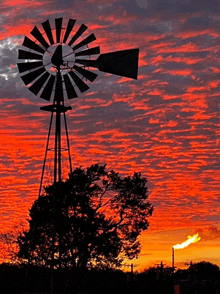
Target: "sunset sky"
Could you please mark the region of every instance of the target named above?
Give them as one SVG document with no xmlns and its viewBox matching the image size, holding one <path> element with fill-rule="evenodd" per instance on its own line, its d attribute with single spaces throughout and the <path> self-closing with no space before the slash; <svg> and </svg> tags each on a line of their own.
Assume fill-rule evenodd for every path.
<svg viewBox="0 0 220 294">
<path fill-rule="evenodd" d="M 102 53 L 135 48 L 140 48 L 138 81 L 92 70 L 98 74 L 98 78 L 92 83 L 88 83 L 90 89 L 75 99 L 65 102 L 73 108 L 67 114 L 73 169 L 80 166 L 86 167 L 94 163 L 107 164 L 107 169 L 113 169 L 124 175 L 132 175 L 135 170 L 148 178 L 149 199 L 155 207 L 148 231 L 141 236 L 142 250 L 139 260 L 132 262 L 142 269 L 163 261 L 167 266 L 171 266 L 171 247 L 186 240 L 188 235 L 192 235 L 198 232 L 201 240 L 184 249 L 175 250 L 176 267 L 184 267 L 185 262 L 209 261 L 220 266 L 220 208 L 219 204 L 220 192 L 220 121 L 219 116 L 220 94 L 220 0 L 105 0 L 86 0 L 82 1 L 58 0 L 0 0 L 0 135 L 0 233 L 12 232 L 22 221 L 27 227 L 28 210 L 38 196 L 38 192 L 49 123 L 49 113 L 41 111 L 40 107 L 49 104 L 29 91 L 21 79 L 16 65 L 18 52 L 25 36 L 30 37 L 30 33 L 35 25 L 42 31 L 41 23 L 48 19 L 54 28 L 54 19 L 63 17 L 63 28 L 70 18 L 77 20 L 74 29 L 79 27 L 82 23 L 88 26 L 89 33 L 94 33 L 97 39 L 93 45 L 100 47 Z M 6 244 L 0 243 L 0 261 L 4 260 Z"/>
</svg>

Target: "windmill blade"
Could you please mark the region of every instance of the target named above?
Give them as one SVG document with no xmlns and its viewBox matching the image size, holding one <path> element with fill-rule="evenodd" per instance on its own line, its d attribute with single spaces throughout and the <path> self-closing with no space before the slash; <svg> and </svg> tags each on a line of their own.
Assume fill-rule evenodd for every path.
<svg viewBox="0 0 220 294">
<path fill-rule="evenodd" d="M 98 68 L 100 71 L 117 75 L 134 79 L 137 79 L 138 71 L 138 63 L 139 49 L 129 49 L 131 50 L 126 50 L 113 52 L 100 55 L 97 60 Z"/>
<path fill-rule="evenodd" d="M 63 41 L 64 44 L 67 40 L 75 24 L 76 20 L 70 19 L 69 20 L 66 30 L 65 35 Z"/>
<path fill-rule="evenodd" d="M 64 76 L 64 80 L 66 88 L 68 99 L 70 99 L 77 98 L 78 96 L 69 78 L 67 74 L 65 75 Z"/>
<path fill-rule="evenodd" d="M 87 29 L 88 27 L 83 24 L 82 24 L 78 30 L 72 38 L 71 40 L 68 44 L 70 47 Z"/>
<path fill-rule="evenodd" d="M 62 28 L 62 22 L 63 18 L 58 18 L 56 19 L 55 20 L 56 35 L 57 44 L 58 43 L 60 43 L 60 39 Z"/>
<path fill-rule="evenodd" d="M 73 51 L 76 51 L 77 49 L 82 47 L 94 41 L 95 39 L 96 41 L 96 38 L 94 34 L 93 33 L 90 35 L 71 49 L 73 49 Z"/>
<path fill-rule="evenodd" d="M 26 85 L 30 83 L 36 78 L 46 71 L 44 67 L 42 67 L 38 69 L 25 75 L 21 76 L 21 78 L 25 84 Z"/>
<path fill-rule="evenodd" d="M 89 89 L 88 85 L 79 78 L 74 72 L 70 71 L 69 74 L 77 86 L 79 88 L 80 92 L 84 92 Z"/>
<path fill-rule="evenodd" d="M 75 64 L 73 68 L 78 72 L 85 77 L 90 81 L 93 82 L 96 78 L 98 75 L 88 70 L 81 68 L 83 67 L 79 67 L 76 65 Z"/>
<path fill-rule="evenodd" d="M 75 53 L 75 56 L 80 56 L 93 55 L 100 54 L 100 48 L 99 46 L 97 47 L 92 48 L 79 52 Z"/>
<path fill-rule="evenodd" d="M 41 60 L 43 59 L 43 55 L 41 55 L 27 51 L 26 51 L 19 49 L 19 52 L 18 59 L 24 59 L 37 60 Z"/>
<path fill-rule="evenodd" d="M 57 76 L 57 77 L 55 89 L 55 101 L 59 101 L 57 100 L 63 101 L 63 92 L 62 83 L 62 79 L 60 75 Z"/>
<path fill-rule="evenodd" d="M 46 20 L 46 21 L 42 23 L 42 25 L 47 36 L 49 41 L 50 41 L 50 44 L 53 45 L 54 43 L 54 41 L 51 28 L 49 20 Z"/>
<path fill-rule="evenodd" d="M 45 50 L 43 49 L 34 42 L 27 37 L 25 35 L 25 38 L 22 44 L 22 46 L 24 46 L 28 48 L 41 53 L 44 54 Z"/>
<path fill-rule="evenodd" d="M 20 73 L 33 69 L 35 69 L 35 68 L 43 66 L 43 64 L 40 60 L 40 62 L 29 62 L 21 63 L 17 63 L 18 68 Z"/>
<path fill-rule="evenodd" d="M 35 26 L 33 30 L 32 29 L 31 34 L 43 45 L 46 49 L 50 46 L 49 45 L 46 41 L 41 33 L 36 26 Z"/>
<path fill-rule="evenodd" d="M 45 72 L 30 88 L 29 86 L 29 90 L 36 95 L 37 95 L 44 84 L 50 75 L 48 72 Z"/>
<path fill-rule="evenodd" d="M 50 101 L 50 99 L 52 92 L 55 80 L 55 76 L 53 75 L 51 75 L 43 91 L 40 96 L 41 98 L 46 100 L 49 101 Z"/>
</svg>

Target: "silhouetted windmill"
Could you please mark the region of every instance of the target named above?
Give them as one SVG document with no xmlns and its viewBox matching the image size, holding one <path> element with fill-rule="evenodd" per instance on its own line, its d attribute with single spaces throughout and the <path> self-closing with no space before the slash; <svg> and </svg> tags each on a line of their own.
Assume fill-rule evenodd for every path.
<svg viewBox="0 0 220 294">
<path fill-rule="evenodd" d="M 93 33 L 83 39 L 84 32 L 88 29 L 86 25 L 82 24 L 75 32 L 74 27 L 77 20 L 69 19 L 67 27 L 63 29 L 63 18 L 57 18 L 55 21 L 55 27 L 51 28 L 49 20 L 43 21 L 41 31 L 35 26 L 31 33 L 33 40 L 25 36 L 22 46 L 27 50 L 19 50 L 18 60 L 19 59 L 24 61 L 17 64 L 22 80 L 32 93 L 48 101 L 52 100 L 53 104 L 41 107 L 42 110 L 51 112 L 51 118 L 49 126 L 48 136 L 45 155 L 42 172 L 39 194 L 41 193 L 45 167 L 54 112 L 56 116 L 55 123 L 54 160 L 53 177 L 54 183 L 61 181 L 62 177 L 61 158 L 61 115 L 64 115 L 64 121 L 69 159 L 70 173 L 72 169 L 67 126 L 65 113 L 72 108 L 64 105 L 65 98 L 70 99 L 77 98 L 79 94 L 86 91 L 90 88 L 85 81 L 93 82 L 96 78 L 97 74 L 88 70 L 91 67 L 100 71 L 134 79 L 137 79 L 138 69 L 138 59 L 139 49 L 135 49 L 119 51 L 102 54 L 96 59 L 92 59 L 93 56 L 100 54 L 100 46 L 89 48 L 89 44 L 97 39 Z"/>
<path fill-rule="evenodd" d="M 61 155 L 62 150 L 61 141 L 62 131 L 61 120 L 61 114 L 64 118 L 65 132 L 69 157 L 70 173 L 72 169 L 67 125 L 66 120 L 66 112 L 72 108 L 64 104 L 64 100 L 77 98 L 79 94 L 88 90 L 87 80 L 92 82 L 96 79 L 97 74 L 89 70 L 90 67 L 100 71 L 134 79 L 137 79 L 138 71 L 138 61 L 139 49 L 133 49 L 100 54 L 100 46 L 89 48 L 89 44 L 97 39 L 93 33 L 84 38 L 83 35 L 88 28 L 83 24 L 76 30 L 74 31 L 76 20 L 69 19 L 67 26 L 63 28 L 63 18 L 56 18 L 55 25 L 52 29 L 49 20 L 44 21 L 40 30 L 35 26 L 31 33 L 31 38 L 25 37 L 22 45 L 26 50 L 20 49 L 18 59 L 23 60 L 17 64 L 22 80 L 32 93 L 47 101 L 54 101 L 49 105 L 41 107 L 41 110 L 51 112 L 48 135 L 40 185 L 39 195 L 40 195 L 43 181 L 45 165 L 46 163 L 53 120 L 55 112 L 55 126 L 54 130 L 55 138 L 53 147 L 54 157 L 53 180 L 54 184 L 61 182 L 62 178 Z M 51 289 L 51 293 L 53 293 L 53 278 L 52 276 Z M 91 57 L 99 55 L 96 60 Z M 52 260 L 52 273 L 54 264 Z M 56 202 L 56 195 L 54 197 L 54 202 Z M 54 251 L 52 255 L 54 257 Z"/>
</svg>

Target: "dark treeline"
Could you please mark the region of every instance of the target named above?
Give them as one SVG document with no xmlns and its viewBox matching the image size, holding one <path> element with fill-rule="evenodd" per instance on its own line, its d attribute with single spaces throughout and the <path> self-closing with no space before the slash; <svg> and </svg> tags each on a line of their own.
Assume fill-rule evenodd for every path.
<svg viewBox="0 0 220 294">
<path fill-rule="evenodd" d="M 219 287 L 220 274 L 219 267 L 208 262 L 202 262 L 195 264 L 191 264 L 187 270 L 177 270 L 174 275 L 171 268 L 160 266 L 152 268 L 140 273 L 126 273 L 120 270 L 114 270 L 110 269 L 100 270 L 91 269 L 86 271 L 64 269 L 54 270 L 55 281 L 54 288 L 56 293 L 69 293 L 76 294 L 80 293 L 101 294 L 133 294 L 174 294 L 174 285 L 179 285 L 179 293 L 190 294 L 198 293 L 203 294 L 216 294 L 220 293 L 220 285 Z M 49 268 L 23 265 L 0 264 L 0 293 L 8 294 L 33 293 L 50 293 L 50 283 L 51 271 Z"/>
<path fill-rule="evenodd" d="M 55 293 L 89 293 L 93 294 L 114 293 L 128 293 L 127 288 L 127 274 L 121 271 L 115 270 L 96 270 L 92 269 L 85 272 L 78 269 L 76 270 L 60 269 L 58 270 L 54 270 L 54 285 Z M 51 269 L 42 267 L 32 266 L 18 266 L 6 264 L 2 264 L 0 267 L 0 293 L 8 294 L 33 293 L 50 293 L 50 287 Z"/>
</svg>

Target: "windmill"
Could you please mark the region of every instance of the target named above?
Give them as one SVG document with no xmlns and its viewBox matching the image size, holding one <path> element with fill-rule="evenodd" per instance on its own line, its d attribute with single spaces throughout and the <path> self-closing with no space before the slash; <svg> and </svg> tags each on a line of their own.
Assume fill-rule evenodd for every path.
<svg viewBox="0 0 220 294">
<path fill-rule="evenodd" d="M 16 63 L 24 83 L 33 94 L 47 101 L 52 101 L 52 104 L 41 107 L 40 110 L 51 112 L 51 116 L 44 160 L 41 178 L 39 194 L 41 193 L 45 167 L 53 119 L 55 113 L 55 126 L 54 131 L 55 137 L 53 150 L 54 152 L 53 183 L 60 182 L 62 178 L 61 155 L 62 151 L 61 144 L 61 117 L 63 114 L 69 159 L 70 173 L 72 169 L 68 133 L 66 118 L 66 111 L 71 110 L 71 106 L 65 106 L 64 101 L 66 100 L 77 98 L 80 93 L 83 93 L 89 89 L 87 81 L 93 82 L 98 77 L 97 73 L 92 72 L 90 68 L 103 72 L 117 75 L 133 79 L 137 79 L 138 71 L 138 61 L 139 49 L 132 49 L 100 54 L 100 46 L 88 47 L 97 39 L 93 33 L 84 38 L 85 33 L 88 28 L 84 23 L 75 31 L 76 20 L 69 19 L 67 26 L 63 28 L 63 18 L 56 18 L 53 29 L 49 20 L 44 21 L 40 30 L 36 25 L 30 33 L 32 38 L 25 36 L 23 43 L 22 42 L 23 49 L 19 49 L 18 59 L 24 61 Z M 96 59 L 93 59 L 95 55 Z"/>
<path fill-rule="evenodd" d="M 41 194 L 44 172 L 48 151 L 53 119 L 55 113 L 55 120 L 53 150 L 53 159 L 54 163 L 53 170 L 53 183 L 56 184 L 62 181 L 62 168 L 61 155 L 62 151 L 61 140 L 62 134 L 61 117 L 64 117 L 65 132 L 69 157 L 70 173 L 72 168 L 69 143 L 68 130 L 66 120 L 66 111 L 71 110 L 71 106 L 65 106 L 64 100 L 74 99 L 89 89 L 86 81 L 93 82 L 97 77 L 97 71 L 113 74 L 133 79 L 137 79 L 138 71 L 138 61 L 139 49 L 131 49 L 100 54 L 100 46 L 90 47 L 91 43 L 95 41 L 96 37 L 93 33 L 84 38 L 85 33 L 89 27 L 83 24 L 75 30 L 75 26 L 76 20 L 70 18 L 66 27 L 63 27 L 63 17 L 55 19 L 54 27 L 52 28 L 49 20 L 44 21 L 40 30 L 36 25 L 30 33 L 32 38 L 25 36 L 23 43 L 22 42 L 23 49 L 19 49 L 18 59 L 22 61 L 17 63 L 18 69 L 24 83 L 33 94 L 47 101 L 52 101 L 52 104 L 47 105 L 40 108 L 41 110 L 51 112 L 46 148 L 40 184 L 39 195 Z M 51 293 L 53 293 L 54 277 L 53 278 L 54 260 L 54 244 L 55 228 L 53 231 L 53 241 L 51 285 Z M 54 193 L 53 205 L 53 229 L 56 225 L 55 220 L 56 193 Z M 95 69 L 96 72 L 91 71 L 90 68 Z"/>
</svg>

